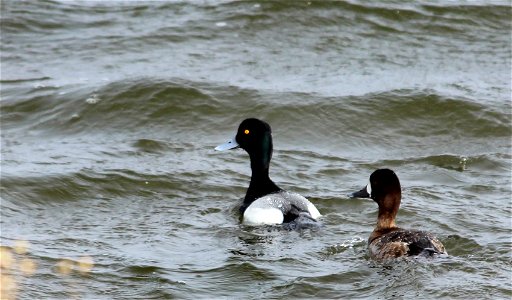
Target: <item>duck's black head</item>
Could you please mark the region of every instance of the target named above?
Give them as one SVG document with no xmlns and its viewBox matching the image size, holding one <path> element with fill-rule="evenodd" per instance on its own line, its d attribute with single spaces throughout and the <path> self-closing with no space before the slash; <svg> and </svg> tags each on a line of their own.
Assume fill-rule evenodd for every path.
<svg viewBox="0 0 512 300">
<path fill-rule="evenodd" d="M 270 124 L 257 119 L 251 118 L 245 120 L 241 123 L 237 132 L 236 139 L 241 148 L 247 151 L 250 156 L 261 154 L 261 158 L 266 160 L 264 165 L 268 165 L 272 155 L 273 148 Z"/>
<path fill-rule="evenodd" d="M 215 148 L 217 150 L 224 150 L 237 148 L 239 147 L 245 150 L 251 156 L 251 166 L 257 169 L 264 168 L 268 169 L 273 149 L 271 130 L 271 128 L 269 124 L 261 120 L 253 118 L 243 120 L 239 126 L 239 127 L 235 138 L 222 145 Z"/>
</svg>

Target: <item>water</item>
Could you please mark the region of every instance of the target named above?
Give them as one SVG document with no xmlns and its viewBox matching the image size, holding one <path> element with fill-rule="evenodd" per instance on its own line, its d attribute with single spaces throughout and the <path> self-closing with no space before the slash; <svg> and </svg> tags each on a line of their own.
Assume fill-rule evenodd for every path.
<svg viewBox="0 0 512 300">
<path fill-rule="evenodd" d="M 389 298 L 394 297 L 507 299 L 512 296 L 511 148 L 511 9 L 509 1 L 418 1 L 414 4 L 374 1 L 214 1 L 128 2 L 2 1 L 1 12 L 1 217 L 2 297 L 10 299 L 130 299 Z M 232 137 L 240 121 L 247 117 L 263 118 L 273 127 L 274 147 L 271 176 L 281 187 L 308 196 L 324 216 L 320 230 L 287 231 L 274 227 L 241 226 L 237 208 L 247 189 L 250 173 L 248 157 L 243 151 L 215 152 L 212 148 Z M 368 259 L 366 241 L 376 220 L 376 205 L 372 201 L 348 198 L 346 194 L 364 187 L 372 171 L 383 166 L 394 169 L 402 181 L 403 199 L 397 222 L 405 228 L 423 228 L 437 234 L 451 256 L 433 261 L 379 263 Z"/>
</svg>

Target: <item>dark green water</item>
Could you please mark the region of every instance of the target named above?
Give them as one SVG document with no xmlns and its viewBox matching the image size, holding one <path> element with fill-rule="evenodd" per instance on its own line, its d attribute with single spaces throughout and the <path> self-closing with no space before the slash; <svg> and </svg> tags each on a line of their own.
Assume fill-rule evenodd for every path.
<svg viewBox="0 0 512 300">
<path fill-rule="evenodd" d="M 1 1 L 1 221 L 2 297 L 21 299 L 287 299 L 410 298 L 509 299 L 512 295 L 512 216 L 511 5 L 509 1 L 419 1 L 409 5 L 398 1 L 207 1 L 139 2 Z M 247 188 L 250 174 L 249 159 L 244 151 L 216 152 L 212 148 L 232 137 L 240 121 L 249 116 L 263 119 L 272 124 L 275 148 L 270 175 L 281 187 L 307 196 L 321 210 L 323 227 L 318 230 L 288 231 L 275 227 L 248 227 L 240 225 L 237 207 Z M 383 167 L 393 168 L 401 179 L 404 193 L 397 225 L 433 231 L 445 245 L 450 256 L 431 261 L 401 261 L 383 264 L 368 259 L 366 242 L 376 219 L 376 205 L 372 201 L 348 198 L 346 194 L 364 187 L 372 170 Z"/>
</svg>

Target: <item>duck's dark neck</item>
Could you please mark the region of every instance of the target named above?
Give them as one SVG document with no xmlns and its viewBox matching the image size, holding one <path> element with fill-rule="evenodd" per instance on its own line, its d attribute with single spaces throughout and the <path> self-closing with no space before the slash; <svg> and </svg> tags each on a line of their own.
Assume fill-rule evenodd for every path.
<svg viewBox="0 0 512 300">
<path fill-rule="evenodd" d="M 243 213 L 248 206 L 257 199 L 268 194 L 277 192 L 282 190 L 269 178 L 269 168 L 270 158 L 271 152 L 269 153 L 264 153 L 264 156 L 256 153 L 250 154 L 251 160 L 251 166 L 252 172 L 250 184 L 245 197 L 243 204 L 239 210 Z"/>
</svg>

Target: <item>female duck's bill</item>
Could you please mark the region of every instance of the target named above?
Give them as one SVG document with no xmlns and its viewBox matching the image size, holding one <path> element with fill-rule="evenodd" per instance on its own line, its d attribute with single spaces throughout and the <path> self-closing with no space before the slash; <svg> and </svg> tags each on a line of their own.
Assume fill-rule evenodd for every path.
<svg viewBox="0 0 512 300">
<path fill-rule="evenodd" d="M 355 192 L 349 195 L 352 197 L 355 198 L 370 198 L 371 192 L 371 185 L 369 182 L 364 188 L 359 191 Z"/>
<path fill-rule="evenodd" d="M 269 225 L 287 223 L 292 224 L 289 228 L 302 228 L 305 223 L 307 228 L 316 223 L 316 219 L 321 216 L 318 210 L 309 200 L 298 194 L 285 191 L 278 187 L 269 177 L 269 167 L 273 149 L 271 130 L 270 125 L 263 121 L 252 118 L 243 121 L 239 126 L 237 133 L 234 138 L 214 149 L 220 151 L 238 148 L 244 149 L 250 156 L 252 174 L 250 184 L 240 210 L 243 216 L 243 223 L 251 225 L 260 225 L 267 224 Z"/>
<path fill-rule="evenodd" d="M 435 236 L 428 232 L 417 230 L 409 230 L 400 228 L 395 225 L 395 221 L 401 200 L 401 188 L 399 180 L 395 173 L 389 169 L 379 169 L 371 174 L 369 184 L 361 190 L 352 194 L 353 197 L 368 198 L 373 199 L 379 206 L 377 222 L 376 226 L 368 240 L 368 246 L 371 257 L 375 259 L 387 259 L 405 256 L 432 256 L 438 254 L 446 254 L 444 246 Z"/>
</svg>

